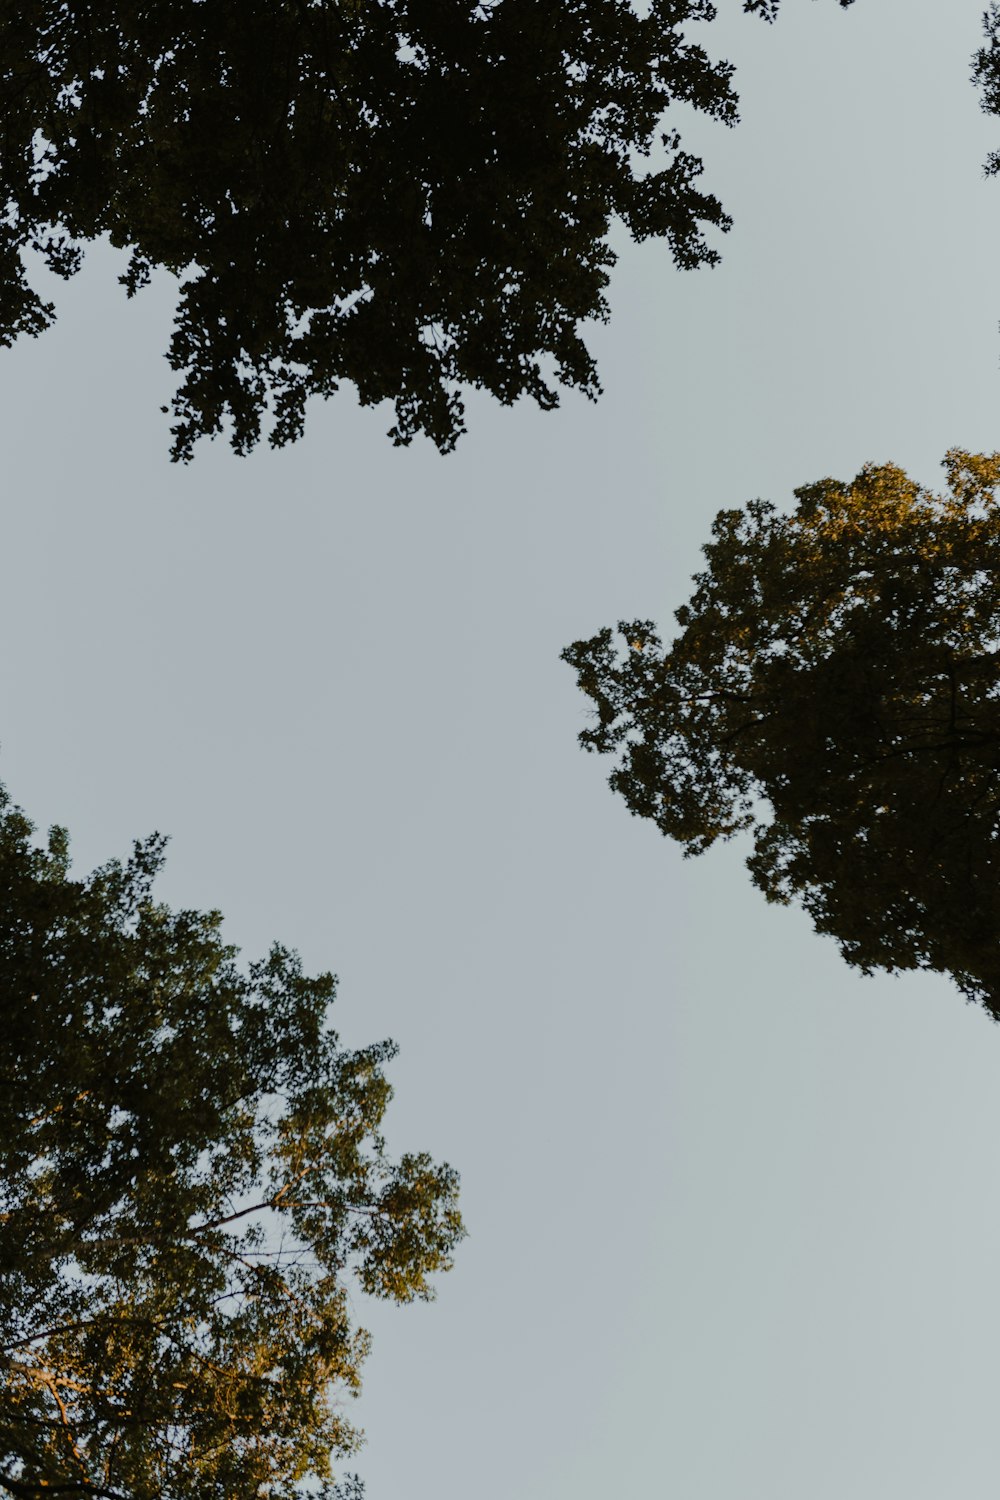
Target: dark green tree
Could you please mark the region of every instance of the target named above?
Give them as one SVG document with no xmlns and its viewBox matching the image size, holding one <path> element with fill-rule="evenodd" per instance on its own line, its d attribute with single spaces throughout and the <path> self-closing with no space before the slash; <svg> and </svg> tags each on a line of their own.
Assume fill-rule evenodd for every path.
<svg viewBox="0 0 1000 1500">
<path fill-rule="evenodd" d="M 948 973 L 964 994 L 1000 1019 L 1000 503 L 1000 455 L 973 456 L 954 449 L 945 460 L 947 492 L 932 495 L 893 466 L 868 466 L 849 484 L 827 479 L 796 491 L 798 505 L 789 516 L 762 501 L 718 514 L 692 599 L 675 613 L 681 631 L 666 650 L 648 620 L 620 624 L 620 649 L 608 628 L 562 653 L 597 708 L 597 721 L 580 736 L 586 748 L 619 756 L 610 780 L 634 814 L 650 819 L 690 855 L 746 829 L 752 833 L 751 876 L 771 901 L 801 900 L 819 931 L 834 935 L 846 959 L 863 971 L 923 968 Z"/>
<path fill-rule="evenodd" d="M 267 425 L 275 446 L 301 435 L 306 400 L 352 382 L 364 404 L 394 400 L 396 443 L 424 432 L 445 452 L 463 431 L 462 388 L 484 388 L 505 404 L 527 394 L 547 409 L 557 404 L 559 385 L 596 396 L 600 385 L 579 325 L 607 317 L 608 226 L 619 218 L 634 238 L 664 237 L 679 267 L 714 263 L 703 226 L 729 227 L 719 202 L 696 187 L 702 164 L 662 129 L 665 110 L 677 100 L 731 125 L 737 117 L 730 67 L 684 39 L 684 27 L 714 16 L 711 0 L 654 0 L 644 17 L 626 0 L 250 0 L 235 6 L 184 0 L 0 0 L 0 342 L 43 331 L 55 314 L 25 280 L 22 251 L 38 250 L 58 275 L 73 274 L 87 242 L 102 236 L 131 255 L 123 281 L 131 296 L 158 266 L 181 278 L 179 303 L 168 359 L 182 379 L 173 404 L 173 457 L 187 459 L 196 440 L 230 425 L 233 446 L 246 453 Z M 744 8 L 772 19 L 778 0 L 744 0 Z M 648 172 L 637 166 L 655 147 L 659 161 Z"/>
<path fill-rule="evenodd" d="M 981 91 L 981 104 L 984 112 L 990 114 L 1000 114 L 1000 7 L 995 0 L 991 0 L 983 18 L 984 44 L 976 54 L 973 66 L 973 77 Z M 986 168 L 988 175 L 1000 174 L 1000 151 L 994 151 L 988 158 Z"/>
<path fill-rule="evenodd" d="M 163 839 L 152 837 L 82 881 L 69 877 L 66 834 L 54 829 L 45 850 L 35 846 L 31 826 L 3 795 L 0 805 L 0 990 L 4 1031 L 0 1074 L 0 1492 L 13 1497 L 92 1496 L 113 1500 L 211 1500 L 355 1493 L 332 1485 L 330 1463 L 358 1443 L 342 1400 L 357 1391 L 368 1335 L 352 1324 L 348 1286 L 401 1302 L 431 1296 L 429 1276 L 447 1268 L 461 1230 L 455 1172 L 420 1154 L 387 1159 L 379 1128 L 391 1092 L 384 1074 L 391 1043 L 345 1051 L 327 1022 L 335 979 L 304 976 L 297 956 L 279 947 L 244 970 L 220 937 L 220 914 L 170 910 L 152 899 L 151 882 L 162 861 Z"/>
</svg>

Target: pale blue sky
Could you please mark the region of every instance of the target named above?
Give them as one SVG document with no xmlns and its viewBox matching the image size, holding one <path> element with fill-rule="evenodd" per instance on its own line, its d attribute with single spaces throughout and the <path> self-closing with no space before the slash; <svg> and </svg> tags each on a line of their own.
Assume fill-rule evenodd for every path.
<svg viewBox="0 0 1000 1500">
<path fill-rule="evenodd" d="M 967 80 L 982 0 L 790 0 L 772 29 L 725 1 L 704 45 L 737 61 L 744 119 L 736 133 L 694 121 L 710 184 L 736 218 L 719 271 L 677 274 L 661 246 L 625 247 L 612 287 L 613 324 L 595 333 L 607 395 L 548 415 L 471 402 L 470 434 L 453 457 L 387 445 L 388 413 L 359 412 L 349 395 L 314 411 L 302 445 L 240 461 L 217 443 L 185 470 L 166 463 L 168 284 L 125 304 L 107 252 L 63 289 L 57 329 L 2 356 L 6 472 L 2 778 L 38 823 L 66 822 L 88 867 L 155 827 L 173 835 L 162 895 L 176 903 L 221 906 L 230 936 L 252 953 L 277 936 L 341 975 L 340 1028 L 350 1042 L 390 1034 L 400 1042 L 390 1140 L 445 1156 L 461 1169 L 470 1238 L 431 1308 L 367 1309 L 376 1343 L 356 1416 L 366 1427 L 369 1500 L 608 1500 L 789 1500 L 993 1500 L 1000 1463 L 996 1402 L 1000 1379 L 1000 1033 L 934 978 L 859 979 L 797 913 L 766 908 L 732 847 L 691 863 L 625 812 L 573 741 L 586 712 L 559 649 L 622 615 L 656 616 L 669 628 L 717 509 L 889 458 L 932 485 L 945 447 L 1000 447 L 1000 184 L 983 181 L 981 161 L 1000 141 Z"/>
</svg>

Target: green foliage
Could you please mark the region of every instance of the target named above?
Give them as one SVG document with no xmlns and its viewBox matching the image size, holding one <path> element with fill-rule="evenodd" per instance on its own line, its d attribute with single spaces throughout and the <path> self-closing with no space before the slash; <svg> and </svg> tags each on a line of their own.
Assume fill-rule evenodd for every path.
<svg viewBox="0 0 1000 1500">
<path fill-rule="evenodd" d="M 702 227 L 729 227 L 719 202 L 696 187 L 702 164 L 661 128 L 666 107 L 678 100 L 728 124 L 737 119 L 730 67 L 684 39 L 684 27 L 715 15 L 710 0 L 654 0 L 643 18 L 625 0 L 247 0 L 235 7 L 196 0 L 21 0 L 0 10 L 0 96 L 3 106 L 0 236 L 0 343 L 45 329 L 54 313 L 26 283 L 19 253 L 31 246 L 63 277 L 78 269 L 84 243 L 103 235 L 132 254 L 123 282 L 131 296 L 159 266 L 181 278 L 181 294 L 168 359 L 183 377 L 174 401 L 173 457 L 187 460 L 197 439 L 230 425 L 233 446 L 247 453 L 268 423 L 271 444 L 282 445 L 302 434 L 306 399 L 352 382 L 363 404 L 394 400 L 397 444 L 423 432 L 446 452 L 464 429 L 462 388 L 484 388 L 506 405 L 524 394 L 551 409 L 562 385 L 596 397 L 600 382 L 578 328 L 588 319 L 606 319 L 610 221 L 620 219 L 634 238 L 663 237 L 682 268 L 715 262 Z M 773 16 L 777 0 L 745 0 L 745 9 Z M 647 172 L 641 162 L 663 143 L 662 162 Z"/>
<path fill-rule="evenodd" d="M 801 900 L 819 931 L 834 935 L 848 961 L 864 970 L 926 968 L 949 973 L 963 993 L 1000 1018 L 1000 887 L 997 852 L 1000 829 L 1000 513 L 1000 455 L 974 456 L 953 449 L 945 460 L 947 492 L 932 495 L 893 466 L 867 466 L 850 485 L 827 479 L 796 491 L 798 507 L 786 517 L 765 501 L 718 514 L 693 598 L 675 614 L 682 631 L 666 650 L 648 621 L 620 624 L 621 650 L 608 629 L 562 653 L 597 706 L 597 723 L 580 736 L 586 748 L 620 756 L 610 782 L 631 808 L 695 855 L 742 830 L 753 831 L 752 877 L 771 901 Z"/>
<path fill-rule="evenodd" d="M 368 1335 L 351 1323 L 348 1287 L 352 1273 L 366 1292 L 403 1302 L 432 1295 L 428 1277 L 447 1268 L 462 1233 L 455 1172 L 419 1154 L 387 1159 L 379 1129 L 391 1092 L 383 1072 L 392 1044 L 344 1051 L 326 1021 L 335 979 L 304 976 L 297 956 L 277 946 L 244 972 L 219 937 L 220 914 L 170 910 L 152 899 L 151 883 L 163 859 L 163 840 L 155 836 L 82 881 L 69 878 L 66 835 L 54 829 L 45 851 L 32 844 L 32 827 L 3 795 L 0 801 L 0 969 L 4 1030 L 0 1085 L 0 1493 L 36 1497 L 51 1493 L 142 1500 L 349 1495 L 331 1483 L 330 1457 L 351 1452 L 359 1439 L 343 1412 L 343 1397 L 357 1392 Z"/>
<path fill-rule="evenodd" d="M 981 105 L 984 112 L 990 114 L 1000 114 L 1000 4 L 992 0 L 983 18 L 985 42 L 974 58 L 973 77 L 981 91 Z M 1000 151 L 994 151 L 988 158 L 986 168 L 988 174 L 993 175 L 1000 173 Z"/>
</svg>

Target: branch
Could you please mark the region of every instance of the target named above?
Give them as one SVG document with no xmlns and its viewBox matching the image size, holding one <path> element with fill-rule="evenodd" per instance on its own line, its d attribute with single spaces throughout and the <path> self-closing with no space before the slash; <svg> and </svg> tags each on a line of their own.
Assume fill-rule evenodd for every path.
<svg viewBox="0 0 1000 1500">
<path fill-rule="evenodd" d="M 81 1453 L 74 1436 L 72 1425 L 66 1405 L 58 1391 L 58 1381 L 42 1376 L 42 1383 L 49 1392 L 58 1409 L 62 1428 L 71 1454 L 79 1467 L 81 1473 L 85 1475 L 86 1469 L 84 1457 Z"/>
<path fill-rule="evenodd" d="M 44 1500 L 50 1496 L 60 1494 L 101 1497 L 105 1500 L 130 1500 L 123 1492 L 109 1489 L 84 1481 L 60 1483 L 21 1481 L 0 1472 L 0 1486 L 7 1489 L 12 1495 L 26 1497 L 26 1500 Z"/>
</svg>

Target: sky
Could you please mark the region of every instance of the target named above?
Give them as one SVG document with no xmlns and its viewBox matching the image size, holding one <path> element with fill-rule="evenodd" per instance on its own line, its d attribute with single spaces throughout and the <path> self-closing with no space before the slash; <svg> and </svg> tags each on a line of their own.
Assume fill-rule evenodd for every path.
<svg viewBox="0 0 1000 1500">
<path fill-rule="evenodd" d="M 369 1438 L 356 1462 L 372 1500 L 646 1500 L 872 1500 L 994 1497 L 999 1466 L 1000 1032 L 938 977 L 859 977 L 797 910 L 769 908 L 746 876 L 738 843 L 688 862 L 607 790 L 606 766 L 574 744 L 588 711 L 559 650 L 619 618 L 653 617 L 669 632 L 717 510 L 762 496 L 790 506 L 794 486 L 889 459 L 933 487 L 947 447 L 1000 447 L 1000 282 L 995 271 L 1000 189 L 981 169 L 1000 136 L 968 81 L 983 0 L 788 0 L 772 28 L 723 0 L 702 45 L 736 62 L 743 120 L 735 131 L 675 112 L 734 222 L 719 269 L 677 273 L 662 244 L 620 245 L 608 325 L 592 332 L 606 393 L 596 406 L 571 396 L 555 414 L 470 400 L 469 433 L 454 455 L 389 445 L 390 411 L 359 409 L 349 391 L 312 409 L 304 442 L 239 460 L 222 443 L 203 445 L 188 468 L 167 462 L 169 279 L 126 303 L 113 253 L 98 247 L 73 283 L 53 283 L 58 325 L 0 357 L 5 442 L 0 777 L 38 825 L 67 824 L 81 871 L 156 828 L 172 837 L 160 894 L 171 903 L 222 909 L 228 937 L 255 956 L 277 937 L 341 978 L 336 1020 L 347 1044 L 396 1038 L 389 1146 L 443 1157 L 460 1169 L 469 1235 L 434 1304 L 403 1309 L 355 1301 L 375 1343 L 355 1417 Z"/>
</svg>

